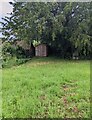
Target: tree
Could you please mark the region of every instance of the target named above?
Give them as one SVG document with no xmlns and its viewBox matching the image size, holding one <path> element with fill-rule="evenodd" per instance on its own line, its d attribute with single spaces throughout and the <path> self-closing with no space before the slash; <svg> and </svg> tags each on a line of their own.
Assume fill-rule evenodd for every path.
<svg viewBox="0 0 92 120">
<path fill-rule="evenodd" d="M 69 3 L 65 2 L 60 3 L 58 2 L 54 2 L 50 3 L 46 2 L 45 3 L 41 2 L 29 2 L 31 3 L 25 2 L 14 2 L 16 3 L 11 3 L 13 6 L 13 12 L 11 15 L 11 17 L 7 17 L 3 18 L 6 22 L 1 24 L 3 25 L 3 26 L 2 30 L 5 37 L 5 38 L 10 40 L 11 39 L 24 40 L 30 44 L 35 40 L 35 41 L 39 41 L 43 43 L 46 43 L 52 47 L 56 48 L 57 52 L 64 56 L 62 57 L 71 56 L 74 51 L 77 50 L 81 57 L 82 55 L 87 57 L 90 53 L 92 47 L 90 46 L 90 42 L 91 34 L 89 33 L 90 29 L 89 26 L 91 26 L 90 18 L 90 14 L 91 10 L 90 3 L 81 3 L 75 2 L 77 3 L 71 2 Z"/>
</svg>

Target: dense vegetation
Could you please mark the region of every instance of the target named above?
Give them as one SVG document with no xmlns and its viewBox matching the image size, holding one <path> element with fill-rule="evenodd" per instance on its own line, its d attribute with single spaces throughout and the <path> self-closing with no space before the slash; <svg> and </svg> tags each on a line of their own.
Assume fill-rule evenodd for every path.
<svg viewBox="0 0 92 120">
<path fill-rule="evenodd" d="M 81 60 L 73 61 L 63 60 L 47 57 L 49 58 L 41 58 L 37 59 L 34 58 L 26 64 L 10 68 L 4 68 L 3 71 L 3 79 L 2 83 L 3 87 L 2 92 L 3 92 L 2 97 L 3 97 L 2 110 L 2 117 L 7 118 L 45 118 L 43 117 L 50 118 L 84 118 L 82 119 L 91 117 L 90 116 L 90 65 L 89 61 L 79 61 Z"/>
<path fill-rule="evenodd" d="M 39 41 L 42 43 L 46 43 L 55 51 L 53 52 L 64 58 L 71 58 L 74 52 L 77 52 L 79 57 L 82 58 L 89 58 L 91 51 L 92 47 L 91 40 L 92 42 L 91 31 L 91 25 L 92 27 L 91 18 L 92 20 L 91 15 L 92 10 L 91 7 L 91 2 L 65 2 L 28 2 L 13 2 L 15 3 L 10 2 L 10 3 L 13 7 L 13 12 L 11 13 L 11 17 L 7 17 L 7 16 L 2 20 L 6 21 L 1 24 L 3 25 L 2 30 L 4 37 L 3 39 L 6 40 L 24 40 L 30 44 L 34 42 L 35 41 Z"/>
</svg>

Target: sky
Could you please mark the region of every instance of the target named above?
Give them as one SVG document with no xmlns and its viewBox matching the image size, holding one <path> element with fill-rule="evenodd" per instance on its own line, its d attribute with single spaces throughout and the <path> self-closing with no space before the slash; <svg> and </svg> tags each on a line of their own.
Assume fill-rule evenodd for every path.
<svg viewBox="0 0 92 120">
<path fill-rule="evenodd" d="M 0 0 L 0 21 L 2 21 L 2 17 L 8 16 L 7 12 L 8 13 L 11 13 L 13 9 L 12 7 L 13 6 L 8 3 L 14 1 L 12 0 Z M 0 32 L 0 38 L 2 36 Z M 0 26 L 1 28 L 1 24 Z"/>
</svg>

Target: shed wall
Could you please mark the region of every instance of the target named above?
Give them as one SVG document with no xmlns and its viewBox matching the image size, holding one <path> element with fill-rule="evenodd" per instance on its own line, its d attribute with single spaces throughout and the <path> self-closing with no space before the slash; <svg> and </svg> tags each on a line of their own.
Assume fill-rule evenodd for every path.
<svg viewBox="0 0 92 120">
<path fill-rule="evenodd" d="M 45 45 L 38 45 L 37 47 L 36 45 L 35 51 L 35 55 L 38 56 L 47 56 L 47 46 Z"/>
</svg>

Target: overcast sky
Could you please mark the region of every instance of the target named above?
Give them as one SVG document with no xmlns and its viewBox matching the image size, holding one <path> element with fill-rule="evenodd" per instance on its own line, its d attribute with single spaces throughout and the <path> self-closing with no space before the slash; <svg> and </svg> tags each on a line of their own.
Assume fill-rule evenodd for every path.
<svg viewBox="0 0 92 120">
<path fill-rule="evenodd" d="M 10 1 L 13 1 L 11 0 L 0 0 L 0 18 L 6 16 L 8 14 L 6 13 L 11 13 L 12 11 L 12 5 L 9 4 Z"/>
<path fill-rule="evenodd" d="M 2 17 L 4 17 L 8 15 L 7 13 L 11 13 L 13 9 L 12 7 L 13 6 L 8 3 L 14 0 L 0 0 L 0 21 L 2 21 Z M 1 34 L 0 32 L 0 36 L 1 38 Z M 0 26 L 1 28 L 1 24 Z"/>
</svg>

